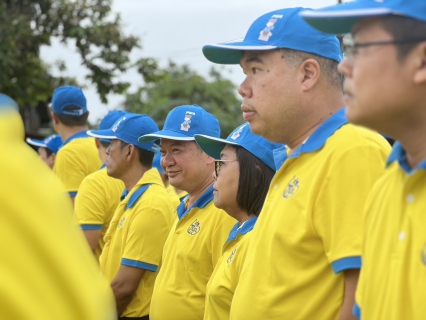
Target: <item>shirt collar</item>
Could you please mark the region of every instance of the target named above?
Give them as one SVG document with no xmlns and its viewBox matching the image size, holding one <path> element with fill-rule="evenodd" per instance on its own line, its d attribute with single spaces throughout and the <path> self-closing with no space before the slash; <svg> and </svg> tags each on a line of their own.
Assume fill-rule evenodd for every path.
<svg viewBox="0 0 426 320">
<path fill-rule="evenodd" d="M 419 169 L 426 171 L 426 159 L 424 160 L 414 168 L 412 170 L 409 166 L 405 150 L 404 151 L 403 147 L 399 141 L 396 141 L 393 146 L 393 148 L 387 160 L 387 166 L 396 161 L 398 161 L 400 167 L 408 174 L 410 174 Z"/>
<path fill-rule="evenodd" d="M 244 235 L 252 230 L 254 227 L 258 218 L 258 216 L 253 216 L 253 217 L 243 223 L 239 222 L 232 228 L 228 237 L 228 238 L 225 243 L 236 240 L 236 239 L 238 235 Z"/>
<path fill-rule="evenodd" d="M 146 171 L 141 178 L 137 183 L 131 190 L 130 192 L 129 191 L 125 188 L 122 193 L 120 197 L 120 201 L 124 200 L 127 196 L 131 192 L 132 193 L 142 185 L 149 184 L 153 184 L 164 185 L 158 172 L 159 171 L 155 169 L 151 169 L 147 171 Z"/>
<path fill-rule="evenodd" d="M 308 153 L 316 151 L 323 147 L 327 140 L 340 128 L 344 125 L 348 123 L 348 121 L 345 115 L 345 108 L 342 108 L 335 113 L 331 116 L 318 127 L 306 141 L 292 152 L 290 156 L 287 156 L 286 147 L 277 149 L 274 153 L 274 160 L 278 170 L 287 158 L 294 158 L 299 157 L 301 153 Z"/>
<path fill-rule="evenodd" d="M 83 130 L 85 131 L 81 131 L 71 136 L 66 140 L 63 142 L 62 147 L 73 140 L 81 138 L 91 137 L 85 132 L 88 130 Z"/>
<path fill-rule="evenodd" d="M 190 208 L 186 209 L 185 208 L 185 198 L 183 199 L 177 208 L 177 212 L 179 219 L 181 219 L 186 215 L 194 208 L 199 208 L 201 209 L 205 207 L 213 198 L 213 185 L 211 185 L 194 203 Z"/>
</svg>

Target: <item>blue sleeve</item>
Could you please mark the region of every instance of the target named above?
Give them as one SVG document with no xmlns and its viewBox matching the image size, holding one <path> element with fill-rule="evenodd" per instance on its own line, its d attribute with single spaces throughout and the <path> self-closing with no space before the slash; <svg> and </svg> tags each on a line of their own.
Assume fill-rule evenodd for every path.
<svg viewBox="0 0 426 320">
<path fill-rule="evenodd" d="M 139 261 L 128 259 L 123 258 L 121 262 L 122 265 L 144 269 L 150 271 L 155 272 L 158 270 L 158 266 L 151 264 Z"/>
<path fill-rule="evenodd" d="M 74 192 L 68 192 L 70 197 L 76 197 L 77 193 L 77 191 L 72 191 Z"/>
<path fill-rule="evenodd" d="M 355 302 L 353 309 L 353 313 L 355 317 L 359 320 L 361 320 L 361 310 L 358 304 L 356 303 Z"/>
<path fill-rule="evenodd" d="M 331 266 L 335 274 L 337 274 L 345 270 L 352 269 L 360 269 L 361 267 L 361 258 L 360 256 L 356 256 L 354 257 L 349 257 L 337 260 L 331 263 Z"/>
<path fill-rule="evenodd" d="M 81 225 L 81 229 L 84 230 L 101 230 L 103 226 L 102 224 L 83 224 L 85 225 Z"/>
</svg>

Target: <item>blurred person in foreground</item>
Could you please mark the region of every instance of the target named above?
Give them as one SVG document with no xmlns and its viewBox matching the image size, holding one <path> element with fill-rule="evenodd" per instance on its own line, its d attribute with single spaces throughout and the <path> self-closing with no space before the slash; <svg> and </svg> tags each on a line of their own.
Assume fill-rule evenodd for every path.
<svg viewBox="0 0 426 320">
<path fill-rule="evenodd" d="M 64 187 L 59 180 L 24 141 L 24 127 L 15 102 L 6 95 L 0 94 L 0 146 L 4 153 L 0 160 L 3 171 L 0 181 L 1 188 L 0 199 L 1 209 L 0 240 L 3 244 L 0 248 L 2 281 L 0 283 L 0 319 L 58 319 L 73 320 L 77 319 L 116 320 L 112 292 L 88 249 L 81 231 L 74 224 L 71 203 Z"/>
<path fill-rule="evenodd" d="M 303 17 L 308 23 L 322 31 L 335 34 L 352 33 L 345 37 L 345 59 L 339 64 L 339 70 L 345 77 L 344 91 L 347 104 L 346 116 L 352 123 L 371 128 L 396 140 L 387 162 L 386 174 L 377 182 L 366 203 L 364 217 L 364 240 L 360 281 L 356 295 L 355 315 L 364 320 L 384 319 L 389 320 L 426 319 L 426 203 L 425 199 L 426 185 L 426 0 L 412 0 L 368 1 L 364 0 L 308 12 Z"/>
<path fill-rule="evenodd" d="M 27 143 L 37 148 L 38 153 L 40 158 L 49 166 L 49 168 L 53 169 L 57 153 L 59 149 L 62 145 L 62 140 L 59 134 L 53 134 L 55 135 L 50 135 L 44 139 L 40 140 L 29 138 L 25 139 Z"/>
<path fill-rule="evenodd" d="M 204 152 L 215 159 L 215 166 L 213 192 L 215 206 L 226 211 L 226 213 L 238 221 L 231 230 L 222 250 L 222 254 L 207 285 L 206 302 L 204 320 L 218 320 L 229 319 L 232 300 L 244 262 L 246 253 L 250 248 L 249 239 L 265 200 L 270 183 L 275 173 L 275 165 L 272 151 L 282 146 L 281 144 L 271 143 L 262 137 L 252 134 L 247 122 L 234 130 L 226 140 L 202 135 L 195 135 L 196 142 Z"/>
<path fill-rule="evenodd" d="M 120 201 L 120 198 L 125 188 L 124 184 L 121 180 L 108 176 L 106 167 L 107 155 L 106 151 L 111 141 L 108 139 L 95 138 L 95 142 L 98 152 L 99 157 L 103 164 L 99 170 L 87 176 L 80 185 L 78 194 L 76 194 L 74 211 L 76 216 L 90 247 L 98 260 L 105 244 L 104 237 L 116 209 Z M 110 112 L 103 118 L 98 127 L 98 130 L 110 129 L 115 122 L 128 112 L 119 110 L 115 110 Z"/>
</svg>

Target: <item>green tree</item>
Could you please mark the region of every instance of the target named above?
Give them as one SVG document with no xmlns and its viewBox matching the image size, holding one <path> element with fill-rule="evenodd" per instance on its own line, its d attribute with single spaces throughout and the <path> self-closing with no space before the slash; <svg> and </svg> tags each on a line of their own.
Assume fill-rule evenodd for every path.
<svg viewBox="0 0 426 320">
<path fill-rule="evenodd" d="M 119 80 L 119 75 L 136 65 L 129 60 L 131 50 L 140 46 L 139 39 L 133 36 L 127 36 L 123 34 L 119 15 L 111 12 L 111 0 L 0 0 L 0 92 L 4 92 L 15 99 L 19 105 L 35 105 L 40 101 L 47 101 L 50 97 L 54 88 L 59 85 L 66 83 L 76 83 L 75 79 L 51 76 L 50 67 L 39 58 L 40 46 L 50 45 L 52 37 L 56 37 L 63 43 L 75 43 L 76 49 L 89 73 L 86 78 L 95 85 L 102 101 L 107 103 L 107 94 L 112 93 L 121 94 L 129 87 L 129 83 Z M 64 62 L 59 61 L 59 67 L 64 68 Z M 142 61 L 137 63 L 140 69 Z"/>
<path fill-rule="evenodd" d="M 228 136 L 239 124 L 243 123 L 242 113 L 240 107 L 241 103 L 236 96 L 236 86 L 230 80 L 224 79 L 216 69 L 212 68 L 210 72 L 211 82 L 198 74 L 187 65 L 180 66 L 170 62 L 167 68 L 161 69 L 154 63 L 154 72 L 145 73 L 155 76 L 151 77 L 143 77 L 147 84 L 137 89 L 135 93 L 126 94 L 126 98 L 124 104 L 128 111 L 138 113 L 147 114 L 154 119 L 161 129 L 168 113 L 176 106 L 198 104 L 217 117 L 221 124 L 222 137 Z M 145 61 L 144 65 L 148 65 Z"/>
</svg>

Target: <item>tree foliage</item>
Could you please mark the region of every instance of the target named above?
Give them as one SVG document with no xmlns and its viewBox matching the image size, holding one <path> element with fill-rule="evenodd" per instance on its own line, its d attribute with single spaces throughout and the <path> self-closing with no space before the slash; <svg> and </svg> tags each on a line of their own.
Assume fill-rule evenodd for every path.
<svg viewBox="0 0 426 320">
<path fill-rule="evenodd" d="M 0 71 L 0 91 L 12 96 L 21 105 L 34 105 L 39 101 L 47 101 L 56 86 L 66 83 L 76 83 L 75 79 L 52 76 L 49 66 L 42 61 L 39 54 L 41 45 L 50 45 L 52 37 L 56 37 L 63 43 L 74 43 L 84 65 L 88 71 L 87 79 L 95 85 L 102 101 L 107 102 L 107 93 L 122 93 L 128 88 L 129 83 L 119 80 L 118 76 L 133 66 L 128 56 L 132 49 L 140 46 L 139 39 L 133 36 L 127 36 L 123 34 L 119 15 L 111 12 L 111 0 L 0 0 Z M 59 62 L 59 67 L 64 68 L 64 62 Z"/>
<path fill-rule="evenodd" d="M 167 68 L 161 69 L 154 63 L 154 72 L 147 73 L 154 78 L 144 77 L 146 84 L 142 87 L 138 88 L 135 93 L 127 94 L 124 104 L 128 111 L 138 113 L 147 114 L 154 119 L 161 129 L 168 113 L 176 106 L 198 104 L 217 117 L 221 125 L 222 137 L 228 136 L 239 124 L 243 123 L 242 113 L 240 107 L 241 103 L 236 96 L 236 87 L 231 81 L 224 79 L 216 69 L 212 68 L 210 72 L 211 82 L 198 74 L 187 65 L 179 66 L 170 61 Z"/>
</svg>

